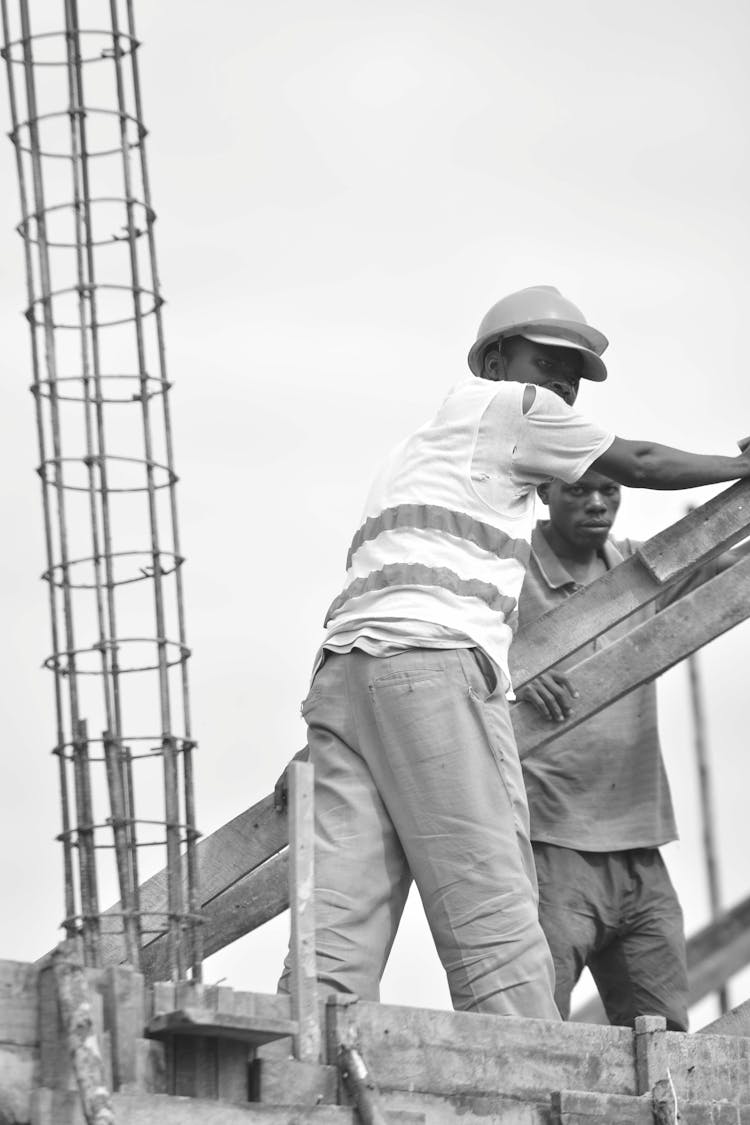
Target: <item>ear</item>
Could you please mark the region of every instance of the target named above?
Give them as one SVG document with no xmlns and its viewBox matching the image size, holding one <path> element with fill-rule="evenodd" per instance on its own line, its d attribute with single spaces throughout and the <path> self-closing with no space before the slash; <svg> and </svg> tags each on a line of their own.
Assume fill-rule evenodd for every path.
<svg viewBox="0 0 750 1125">
<path fill-rule="evenodd" d="M 482 363 L 482 378 L 492 381 L 502 381 L 505 377 L 505 372 L 501 360 L 500 352 L 498 346 L 494 345 L 487 348 L 484 353 Z"/>
<path fill-rule="evenodd" d="M 538 485 L 536 490 L 539 497 L 544 504 L 548 506 L 549 500 L 549 494 L 550 482 L 543 482 Z"/>
</svg>

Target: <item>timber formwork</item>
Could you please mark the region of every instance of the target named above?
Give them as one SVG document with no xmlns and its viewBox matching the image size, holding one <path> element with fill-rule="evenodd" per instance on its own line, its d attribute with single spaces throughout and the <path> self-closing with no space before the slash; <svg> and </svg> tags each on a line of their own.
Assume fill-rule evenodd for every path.
<svg viewBox="0 0 750 1125">
<path fill-rule="evenodd" d="M 638 553 L 532 624 L 513 644 L 514 684 L 521 686 L 656 599 L 668 589 L 748 536 L 750 529 L 750 480 L 731 486 L 643 544 Z M 750 556 L 744 555 L 735 565 L 714 577 L 581 662 L 566 672 L 580 694 L 574 711 L 565 722 L 550 724 L 526 704 L 514 708 L 514 726 L 521 756 L 558 736 L 635 688 L 657 676 L 726 631 L 750 617 Z M 279 811 L 271 794 L 196 844 L 201 891 L 202 937 L 205 956 L 215 953 L 289 907 L 290 828 L 296 818 Z M 750 895 L 689 939 L 690 1005 L 695 1004 L 750 963 Z M 155 933 L 141 950 L 141 968 L 151 981 L 170 975 L 166 935 Z M 143 909 L 157 913 L 166 909 L 168 882 L 165 869 L 146 882 L 139 891 Z M 113 934 L 102 937 L 102 964 L 117 964 L 126 954 L 122 935 Z"/>
<path fill-rule="evenodd" d="M 487 1125 L 648 1125 L 652 1122 L 681 1122 L 685 1125 L 746 1125 L 750 1118 L 750 1014 L 741 1007 L 698 1035 L 667 1032 L 658 1017 L 641 1017 L 635 1030 L 398 1007 L 331 995 L 321 1006 L 322 1035 L 319 1057 L 308 1063 L 288 1058 L 295 1026 L 289 998 L 198 984 L 144 984 L 143 976 L 129 968 L 85 969 L 93 1020 L 117 1125 L 356 1125 L 360 1120 L 405 1125 L 464 1125 L 478 1117 Z M 56 1000 L 52 966 L 2 962 L 0 966 L 0 1121 L 17 1125 L 86 1125 Z M 368 1067 L 363 1102 L 349 1074 L 352 1056 Z M 277 1040 L 273 1056 L 262 1044 Z"/>
<path fill-rule="evenodd" d="M 241 992 L 189 982 L 160 983 L 170 970 L 168 930 L 143 937 L 139 973 L 127 965 L 124 934 L 102 932 L 100 969 L 48 958 L 37 966 L 9 963 L 0 967 L 0 1125 L 105 1125 L 183 1125 L 296 1124 L 351 1125 L 355 1112 L 365 1125 L 383 1125 L 388 1120 L 448 1125 L 456 1118 L 481 1117 L 497 1125 L 584 1125 L 670 1123 L 693 1125 L 750 1125 L 750 1002 L 695 1035 L 666 1032 L 663 1019 L 643 1015 L 632 1029 L 395 1007 L 317 994 L 313 941 L 311 766 L 296 761 L 290 768 L 289 807 L 281 811 L 269 796 L 198 844 L 206 953 L 214 952 L 291 905 L 291 997 Z M 540 620 L 515 645 L 516 684 L 521 684 L 589 642 L 749 533 L 750 481 L 733 486 L 642 546 L 638 554 Z M 581 695 L 574 716 L 552 728 L 528 708 L 517 707 L 514 720 L 521 755 L 568 729 L 750 616 L 750 556 L 745 558 L 575 666 L 568 674 Z M 750 959 L 749 900 L 739 904 L 693 940 L 692 999 L 720 986 Z M 164 911 L 169 873 L 163 870 L 138 889 L 145 910 Z M 87 996 L 75 1007 L 68 984 L 75 977 Z M 89 1073 L 80 1061 L 88 1056 L 96 1064 Z"/>
</svg>

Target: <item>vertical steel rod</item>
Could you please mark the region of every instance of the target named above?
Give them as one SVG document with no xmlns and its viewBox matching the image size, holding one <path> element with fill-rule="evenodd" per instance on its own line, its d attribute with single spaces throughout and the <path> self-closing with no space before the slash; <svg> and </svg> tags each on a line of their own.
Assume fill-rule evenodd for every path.
<svg viewBox="0 0 750 1125">
<path fill-rule="evenodd" d="M 137 964 L 142 936 L 168 934 L 171 975 L 201 977 L 201 951 L 193 767 L 182 569 L 162 308 L 137 58 L 138 44 L 131 0 L 110 0 L 95 29 L 81 26 L 79 0 L 59 0 L 59 25 L 51 26 L 51 2 L 44 14 L 27 0 L 0 0 L 12 127 L 21 206 L 21 222 L 42 492 L 52 651 L 45 664 L 53 673 L 62 822 L 66 931 L 82 937 L 87 963 L 97 964 L 100 932 L 119 926 L 125 955 Z M 138 889 L 140 847 L 163 846 L 169 871 L 169 902 L 161 912 L 143 913 Z M 113 894 L 107 879 L 118 887 L 122 904 L 102 921 L 99 902 Z M 154 811 L 153 758 L 162 762 L 161 808 Z M 34 32 L 30 12 L 46 24 Z"/>
</svg>

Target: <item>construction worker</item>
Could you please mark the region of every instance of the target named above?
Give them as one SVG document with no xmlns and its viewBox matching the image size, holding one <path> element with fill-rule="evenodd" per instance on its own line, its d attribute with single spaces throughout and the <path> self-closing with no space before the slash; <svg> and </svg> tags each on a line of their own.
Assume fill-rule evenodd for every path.
<svg viewBox="0 0 750 1125">
<path fill-rule="evenodd" d="M 678 837 L 669 787 L 660 747 L 655 682 L 645 684 L 544 746 L 524 754 L 522 764 L 530 812 L 531 834 L 540 893 L 540 918 L 556 967 L 555 1000 L 564 1019 L 569 1017 L 571 993 L 585 966 L 591 970 L 611 1024 L 632 1025 L 637 1015 L 663 1015 L 670 1030 L 688 1030 L 688 984 L 682 911 L 658 847 Z M 592 468 L 573 484 L 557 480 L 539 485 L 537 492 L 548 509 L 549 520 L 539 520 L 531 536 L 531 555 L 519 601 L 519 634 L 538 618 L 636 552 L 640 543 L 610 535 L 621 501 L 620 484 Z M 749 548 L 745 545 L 705 566 L 661 597 L 516 692 L 517 703 L 529 703 L 549 721 L 563 721 L 575 708 L 574 689 L 564 671 L 596 650 L 610 643 L 695 586 L 730 565 Z"/>
<path fill-rule="evenodd" d="M 418 887 L 456 1009 L 557 1019 L 552 959 L 538 919 L 536 879 L 522 775 L 506 695 L 510 687 L 508 651 L 529 549 L 536 486 L 555 477 L 573 483 L 593 466 L 620 482 L 642 487 L 680 488 L 750 476 L 750 456 L 700 456 L 644 441 L 626 441 L 573 410 L 581 379 L 604 380 L 606 336 L 590 326 L 579 309 L 551 286 L 536 286 L 504 297 L 485 315 L 467 360 L 472 374 L 453 387 L 432 419 L 394 449 L 377 474 L 349 550 L 345 585 L 328 610 L 325 635 L 303 708 L 315 778 L 316 955 L 319 981 L 331 988 L 374 1000 L 413 877 Z"/>
</svg>

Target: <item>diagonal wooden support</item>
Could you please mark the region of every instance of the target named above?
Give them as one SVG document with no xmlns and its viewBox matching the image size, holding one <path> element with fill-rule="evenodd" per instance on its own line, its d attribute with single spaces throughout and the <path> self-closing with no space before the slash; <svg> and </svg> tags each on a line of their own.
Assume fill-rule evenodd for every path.
<svg viewBox="0 0 750 1125">
<path fill-rule="evenodd" d="M 279 887 L 283 888 L 287 877 L 287 857 L 278 855 L 287 847 L 289 835 L 286 811 L 280 812 L 275 808 L 273 795 L 269 795 L 234 818 L 214 833 L 199 841 L 196 847 L 196 856 L 201 878 L 201 905 L 204 909 L 212 904 L 218 895 L 230 893 L 228 899 L 223 901 L 220 924 L 231 936 L 230 941 L 247 932 L 246 928 L 237 933 L 233 928 L 234 915 L 238 910 L 244 913 L 247 906 L 258 911 L 266 921 L 288 907 L 288 891 L 283 891 L 283 903 L 278 901 Z M 102 965 L 115 964 L 125 961 L 126 952 L 118 913 L 122 906 L 118 902 L 103 915 L 100 949 Z M 166 946 L 161 932 L 144 937 L 143 971 L 149 980 L 165 979 L 169 976 Z M 165 868 L 140 886 L 140 903 L 143 913 L 164 914 L 167 909 L 167 873 Z M 242 880 L 255 870 L 259 873 L 251 893 L 242 887 Z M 229 942 L 223 941 L 219 944 L 206 944 L 206 957 Z"/>
<path fill-rule="evenodd" d="M 567 673 L 580 695 L 569 718 L 560 724 L 544 719 L 530 704 L 517 704 L 513 711 L 514 727 L 521 756 L 533 749 L 538 749 L 637 687 L 651 680 L 690 654 L 750 616 L 750 555 L 694 590 L 612 644 L 592 655 Z"/>
<path fill-rule="evenodd" d="M 643 545 L 640 556 L 629 560 L 536 622 L 514 645 L 519 684 L 561 659 L 662 592 L 665 583 L 681 576 L 694 565 L 713 557 L 746 535 L 750 521 L 750 480 L 736 484 Z M 520 751 L 545 743 L 680 660 L 750 615 L 749 562 L 746 558 L 618 641 L 579 664 L 572 675 L 582 695 L 567 723 L 550 725 L 524 704 L 514 710 Z M 204 917 L 203 935 L 207 956 L 283 911 L 288 905 L 288 816 L 275 810 L 273 796 L 269 796 L 197 844 Z M 163 936 L 155 935 L 146 940 L 141 963 L 147 980 L 161 979 L 168 975 L 168 954 Z M 113 918 L 109 929 L 105 914 L 101 941 L 103 965 L 124 961 L 125 952 L 118 919 Z M 160 872 L 141 887 L 142 909 L 159 913 L 166 910 L 166 872 Z"/>
<path fill-rule="evenodd" d="M 698 1030 L 698 1034 L 737 1036 L 750 1039 L 750 1000 L 747 1000 L 704 1027 Z"/>
<path fill-rule="evenodd" d="M 680 578 L 693 568 L 714 558 L 750 533 L 750 479 L 732 486 L 643 544 L 638 554 L 627 560 L 589 586 L 573 595 L 561 606 L 532 623 L 513 644 L 514 685 L 519 687 L 657 597 L 669 582 Z"/>
<path fill-rule="evenodd" d="M 607 648 L 601 649 L 568 673 L 580 692 L 573 715 L 564 723 L 550 724 L 525 703 L 514 707 L 514 723 L 520 754 L 542 745 L 641 684 L 649 680 L 750 615 L 750 555 L 664 610 Z M 197 845 L 204 902 L 204 945 L 206 956 L 282 911 L 288 904 L 286 885 L 286 861 L 281 850 L 287 837 L 287 817 L 275 811 L 270 796 Z M 145 947 L 142 968 L 149 979 L 158 979 L 168 966 L 166 944 L 162 937 Z M 121 936 L 102 936 L 103 955 L 119 958 L 124 954 Z M 167 895 L 162 872 L 148 883 L 149 893 Z M 272 846 L 276 850 L 270 860 L 262 862 Z M 224 890 L 220 889 L 225 879 L 232 879 Z"/>
</svg>

